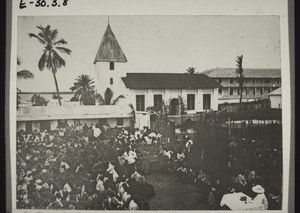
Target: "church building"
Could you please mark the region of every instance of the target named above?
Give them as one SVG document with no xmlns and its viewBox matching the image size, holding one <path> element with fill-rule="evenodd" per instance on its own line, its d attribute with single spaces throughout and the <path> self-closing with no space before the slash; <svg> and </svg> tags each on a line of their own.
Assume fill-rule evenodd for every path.
<svg viewBox="0 0 300 213">
<path fill-rule="evenodd" d="M 170 115 L 180 115 L 179 104 L 180 106 L 179 100 L 182 100 L 187 114 L 192 114 L 209 110 L 218 110 L 218 88 L 222 87 L 221 85 L 211 78 L 204 74 L 166 73 L 157 73 L 152 70 L 148 73 L 126 73 L 122 70 L 128 61 L 111 28 L 109 23 L 104 34 L 94 61 L 96 72 L 96 88 L 98 93 L 103 94 L 106 88 L 110 88 L 116 95 L 124 95 L 127 104 L 131 103 L 134 107 L 137 114 L 145 114 L 147 107 L 160 106 L 163 102 L 168 106 Z"/>
</svg>

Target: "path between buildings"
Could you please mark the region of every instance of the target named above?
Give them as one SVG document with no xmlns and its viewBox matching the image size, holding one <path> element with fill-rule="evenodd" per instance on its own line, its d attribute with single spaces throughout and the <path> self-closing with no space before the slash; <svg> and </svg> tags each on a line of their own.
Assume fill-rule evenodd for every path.
<svg viewBox="0 0 300 213">
<path fill-rule="evenodd" d="M 151 210 L 208 210 L 209 208 L 208 204 L 198 202 L 197 199 L 200 195 L 200 192 L 198 188 L 192 184 L 183 183 L 177 180 L 177 178 L 173 174 L 163 173 L 165 174 L 159 173 L 152 173 L 145 176 L 148 183 L 153 185 L 156 193 L 156 196 L 149 202 Z"/>
</svg>

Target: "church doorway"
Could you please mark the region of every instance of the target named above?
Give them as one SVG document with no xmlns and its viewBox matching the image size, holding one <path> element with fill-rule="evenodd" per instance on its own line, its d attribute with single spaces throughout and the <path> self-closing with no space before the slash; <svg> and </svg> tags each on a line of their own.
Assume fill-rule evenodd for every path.
<svg viewBox="0 0 300 213">
<path fill-rule="evenodd" d="M 179 104 L 178 100 L 179 99 L 175 98 L 171 100 L 170 105 L 170 113 L 171 115 L 175 115 L 178 114 Z"/>
</svg>

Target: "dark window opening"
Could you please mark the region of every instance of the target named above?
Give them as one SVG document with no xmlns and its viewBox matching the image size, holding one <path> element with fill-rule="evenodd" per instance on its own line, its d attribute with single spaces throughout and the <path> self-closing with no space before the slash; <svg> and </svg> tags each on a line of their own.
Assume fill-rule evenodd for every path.
<svg viewBox="0 0 300 213">
<path fill-rule="evenodd" d="M 154 95 L 154 106 L 156 109 L 160 109 L 162 105 L 162 95 Z"/>
<path fill-rule="evenodd" d="M 187 97 L 187 110 L 195 110 L 195 95 L 193 94 L 188 94 Z"/>
<path fill-rule="evenodd" d="M 219 88 L 218 91 L 219 95 L 222 95 L 222 88 Z"/>
<path fill-rule="evenodd" d="M 267 79 L 264 79 L 264 83 L 271 83 L 271 80 L 269 78 L 265 78 Z"/>
<path fill-rule="evenodd" d="M 123 118 L 117 118 L 117 126 L 123 126 Z"/>
<path fill-rule="evenodd" d="M 113 85 L 113 78 L 110 78 L 110 85 Z"/>
<path fill-rule="evenodd" d="M 68 124 L 67 120 L 58 120 L 58 128 L 66 128 Z"/>
<path fill-rule="evenodd" d="M 229 90 L 231 96 L 232 94 L 233 96 L 233 88 L 230 88 L 230 92 Z"/>
<path fill-rule="evenodd" d="M 218 80 L 218 83 L 222 83 L 222 79 L 220 77 Z"/>
<path fill-rule="evenodd" d="M 139 111 L 145 111 L 145 96 L 143 95 L 136 95 L 136 110 Z"/>
<path fill-rule="evenodd" d="M 107 125 L 107 119 L 105 118 L 101 118 L 101 120 L 100 118 L 98 122 L 100 126 L 104 126 Z"/>
<path fill-rule="evenodd" d="M 233 79 L 231 77 L 230 81 L 231 85 L 233 83 Z"/>
<path fill-rule="evenodd" d="M 211 109 L 211 95 L 209 94 L 203 94 L 203 108 L 204 110 L 208 110 Z"/>
<path fill-rule="evenodd" d="M 114 70 L 114 62 L 110 62 L 110 70 Z"/>
</svg>

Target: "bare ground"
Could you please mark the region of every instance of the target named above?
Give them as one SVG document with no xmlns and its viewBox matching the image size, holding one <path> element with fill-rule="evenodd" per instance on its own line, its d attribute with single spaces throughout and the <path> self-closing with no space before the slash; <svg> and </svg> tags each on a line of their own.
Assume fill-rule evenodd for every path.
<svg viewBox="0 0 300 213">
<path fill-rule="evenodd" d="M 203 202 L 201 203 L 197 201 L 201 193 L 197 187 L 192 184 L 184 183 L 178 181 L 174 174 L 162 173 L 152 173 L 148 175 L 147 174 L 146 179 L 148 183 L 153 185 L 156 193 L 156 196 L 149 202 L 151 210 L 208 210 L 209 206 Z"/>
</svg>

